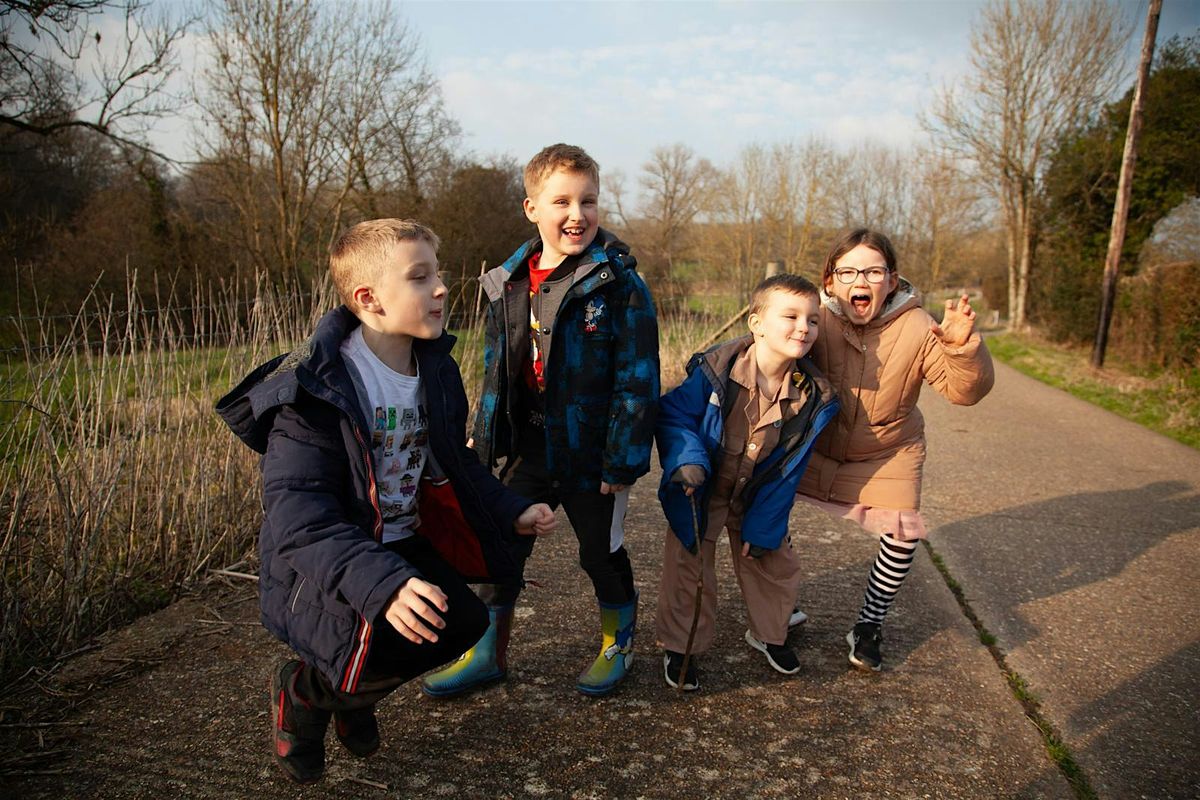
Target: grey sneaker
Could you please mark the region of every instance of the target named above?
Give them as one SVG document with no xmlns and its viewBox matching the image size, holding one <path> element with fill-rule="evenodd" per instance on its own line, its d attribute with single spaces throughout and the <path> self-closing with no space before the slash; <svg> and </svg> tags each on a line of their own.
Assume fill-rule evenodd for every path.
<svg viewBox="0 0 1200 800">
<path fill-rule="evenodd" d="M 785 645 L 768 644 L 754 637 L 749 629 L 745 633 L 745 640 L 750 646 L 766 655 L 767 660 L 771 667 L 782 674 L 789 675 L 797 673 L 800 669 L 800 663 L 794 652 Z"/>
<path fill-rule="evenodd" d="M 793 628 L 805 623 L 808 619 L 808 615 L 797 606 L 793 610 L 788 621 L 788 627 Z"/>
</svg>

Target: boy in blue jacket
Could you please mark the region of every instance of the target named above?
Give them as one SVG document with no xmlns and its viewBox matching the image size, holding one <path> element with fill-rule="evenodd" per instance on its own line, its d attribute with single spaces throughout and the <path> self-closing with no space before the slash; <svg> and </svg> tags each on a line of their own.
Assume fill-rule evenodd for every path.
<svg viewBox="0 0 1200 800">
<path fill-rule="evenodd" d="M 331 717 L 339 741 L 356 756 L 367 757 L 381 745 L 374 705 L 401 684 L 464 653 L 487 627 L 487 612 L 466 580 L 501 579 L 516 572 L 511 549 L 517 534 L 546 534 L 555 527 L 552 509 L 517 496 L 497 481 L 464 443 L 467 404 L 458 367 L 449 354 L 455 338 L 443 331 L 446 288 L 438 276 L 436 234 L 412 220 L 383 219 L 360 223 L 343 234 L 331 250 L 330 273 L 344 304 L 324 316 L 303 346 L 261 365 L 216 405 L 230 429 L 261 455 L 264 518 L 259 536 L 261 622 L 301 657 L 281 664 L 272 678 L 272 734 L 277 762 L 294 781 L 311 784 L 324 774 L 324 737 Z"/>
<path fill-rule="evenodd" d="M 631 564 L 623 543 L 623 525 L 631 483 L 648 472 L 659 383 L 658 336 L 654 304 L 627 246 L 598 226 L 599 167 L 582 148 L 560 144 L 544 148 L 526 165 L 524 211 L 539 233 L 481 280 L 488 298 L 484 387 L 475 418 L 472 444 L 489 467 L 505 458 L 501 475 L 516 492 L 565 510 L 579 543 L 579 563 L 590 577 L 600 609 L 601 639 L 599 655 L 580 673 L 575 688 L 589 696 L 610 693 L 625 676 L 632 657 L 637 600 Z M 492 619 L 487 634 L 458 663 L 423 680 L 422 690 L 434 697 L 448 697 L 505 678 L 508 636 L 522 582 L 520 576 L 480 588 Z M 521 563 L 530 556 L 533 540 L 525 540 Z"/>
<path fill-rule="evenodd" d="M 797 657 L 785 642 L 800 577 L 799 564 L 786 531 L 796 489 L 816 437 L 838 410 L 833 390 L 806 355 L 817 338 L 819 299 L 817 287 L 800 276 L 781 274 L 766 279 L 753 291 L 748 319 L 750 334 L 692 356 L 684 383 L 661 398 L 656 435 L 664 475 L 658 493 L 672 532 L 666 536 L 656 622 L 658 642 L 664 649 L 664 677 L 669 686 L 691 690 L 699 689 L 698 671 L 690 659 L 684 673 L 684 653 L 689 643 L 699 582 L 704 582 L 692 653 L 708 651 L 714 637 L 716 609 L 715 547 L 722 528 L 727 530 L 734 570 L 747 610 L 750 625 L 744 637 L 779 672 L 792 675 L 800 669 Z"/>
</svg>

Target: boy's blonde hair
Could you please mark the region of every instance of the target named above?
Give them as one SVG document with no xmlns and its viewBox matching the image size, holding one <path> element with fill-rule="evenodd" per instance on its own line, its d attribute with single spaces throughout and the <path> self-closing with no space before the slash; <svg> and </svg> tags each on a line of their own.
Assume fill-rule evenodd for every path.
<svg viewBox="0 0 1200 800">
<path fill-rule="evenodd" d="M 428 227 L 414 220 L 383 218 L 358 223 L 341 234 L 330 250 L 330 272 L 334 285 L 342 300 L 353 312 L 358 310 L 352 294 L 357 286 L 370 284 L 376 281 L 391 252 L 392 246 L 407 241 L 423 241 L 429 244 L 436 253 L 440 243 L 439 237 Z"/>
<path fill-rule="evenodd" d="M 534 198 L 548 177 L 559 169 L 586 174 L 599 186 L 599 164 L 580 147 L 558 143 L 544 148 L 531 159 L 524 169 L 523 180 L 527 197 Z"/>
<path fill-rule="evenodd" d="M 772 291 L 778 290 L 814 299 L 819 301 L 819 292 L 815 284 L 801 276 L 788 273 L 780 273 L 764 279 L 755 288 L 752 293 L 748 315 L 761 314 Z"/>
</svg>

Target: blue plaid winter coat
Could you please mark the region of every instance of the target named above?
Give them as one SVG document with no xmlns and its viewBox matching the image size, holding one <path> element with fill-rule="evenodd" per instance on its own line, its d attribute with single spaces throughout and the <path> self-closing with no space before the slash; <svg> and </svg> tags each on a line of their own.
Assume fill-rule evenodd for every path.
<svg viewBox="0 0 1200 800">
<path fill-rule="evenodd" d="M 344 305 L 324 315 L 311 338 L 290 354 L 280 355 L 257 368 L 217 404 L 217 412 L 239 438 L 261 455 L 264 517 L 259 535 L 261 619 L 265 627 L 323 673 L 339 691 L 355 693 L 373 640 L 375 621 L 407 579 L 421 576 L 414 566 L 381 544 L 382 523 L 370 446 L 371 434 L 339 347 L 359 321 Z M 428 414 L 429 447 L 441 475 L 428 466 L 419 485 L 417 530 L 464 578 L 487 581 L 510 578 L 517 574 L 512 554 L 513 520 L 532 503 L 504 487 L 464 444 L 467 406 L 458 366 L 449 354 L 455 338 L 445 333 L 438 340 L 413 342 Z"/>
<path fill-rule="evenodd" d="M 601 228 L 591 246 L 580 256 L 571 285 L 552 324 L 554 340 L 545 369 L 546 466 L 565 491 L 598 491 L 600 482 L 629 485 L 648 472 L 659 389 L 658 331 L 654 303 L 625 244 Z M 484 365 L 484 385 L 474 421 L 473 443 L 484 464 L 491 466 L 517 452 L 514 414 L 522 368 L 529 351 L 528 258 L 542 246 L 538 237 L 522 245 L 504 264 L 488 272 L 481 280 L 488 299 Z"/>
</svg>

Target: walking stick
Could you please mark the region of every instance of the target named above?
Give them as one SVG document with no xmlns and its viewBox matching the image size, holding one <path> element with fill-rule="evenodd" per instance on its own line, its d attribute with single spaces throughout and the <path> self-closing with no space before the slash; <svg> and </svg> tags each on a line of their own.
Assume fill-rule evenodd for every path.
<svg viewBox="0 0 1200 800">
<path fill-rule="evenodd" d="M 693 493 L 690 497 L 694 532 L 700 563 L 700 569 L 695 596 L 693 617 L 683 657 L 679 680 L 676 689 L 683 693 L 694 640 L 700 614 L 705 575 L 702 533 L 699 528 L 698 501 L 693 488 Z"/>
</svg>

